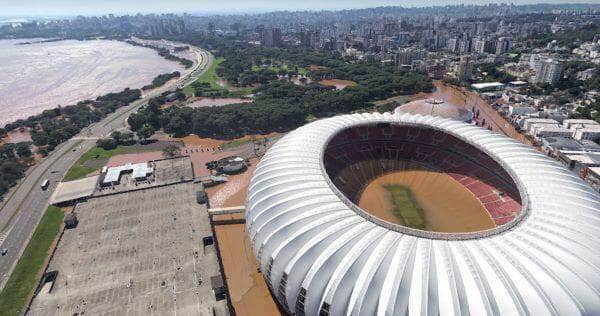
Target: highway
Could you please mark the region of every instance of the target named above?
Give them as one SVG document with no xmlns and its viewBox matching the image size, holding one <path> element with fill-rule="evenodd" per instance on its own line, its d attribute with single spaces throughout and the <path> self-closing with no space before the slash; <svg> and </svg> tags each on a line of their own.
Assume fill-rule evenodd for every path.
<svg viewBox="0 0 600 316">
<path fill-rule="evenodd" d="M 212 55 L 196 47 L 189 46 L 196 57 L 195 65 L 177 80 L 168 83 L 143 95 L 141 99 L 119 109 L 102 120 L 91 125 L 83 130 L 73 138 L 61 144 L 45 158 L 27 171 L 26 177 L 20 181 L 18 185 L 6 194 L 4 203 L 0 207 L 0 249 L 8 248 L 8 253 L 0 258 L 0 290 L 3 288 L 9 276 L 26 246 L 48 205 L 49 198 L 70 167 L 88 150 L 94 146 L 98 138 L 106 137 L 116 130 L 122 130 L 127 128 L 127 118 L 145 104 L 149 99 L 167 91 L 190 84 L 210 67 L 213 61 Z M 50 187 L 43 192 L 40 187 L 45 178 L 50 180 Z"/>
</svg>

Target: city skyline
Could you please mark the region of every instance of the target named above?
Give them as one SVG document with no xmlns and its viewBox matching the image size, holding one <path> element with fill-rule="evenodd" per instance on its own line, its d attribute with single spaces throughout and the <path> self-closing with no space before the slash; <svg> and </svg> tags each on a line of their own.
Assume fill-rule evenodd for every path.
<svg viewBox="0 0 600 316">
<path fill-rule="evenodd" d="M 286 0 L 276 2 L 260 0 L 247 1 L 235 0 L 221 1 L 217 6 L 208 1 L 180 0 L 166 2 L 158 0 L 143 1 L 139 0 L 117 1 L 112 0 L 95 2 L 91 3 L 71 0 L 47 1 L 25 0 L 27 1 L 1 0 L 0 5 L 3 9 L 0 16 L 42 16 L 46 17 L 78 15 L 93 15 L 114 13 L 119 14 L 150 13 L 184 13 L 207 14 L 240 13 L 255 13 L 277 11 L 310 11 L 356 9 L 385 6 L 423 7 L 428 6 L 461 5 L 476 5 L 497 4 L 497 1 L 489 0 L 466 0 L 461 1 L 441 0 L 429 1 L 425 6 L 422 1 L 412 0 L 379 0 L 371 1 L 366 5 L 364 1 L 352 0 L 340 0 L 324 2 L 315 0 L 309 0 L 301 2 Z M 551 4 L 570 3 L 577 4 L 594 3 L 588 0 L 572 0 L 568 1 L 556 0 L 519 0 L 502 2 L 507 4 L 511 3 L 516 5 L 531 4 Z"/>
</svg>

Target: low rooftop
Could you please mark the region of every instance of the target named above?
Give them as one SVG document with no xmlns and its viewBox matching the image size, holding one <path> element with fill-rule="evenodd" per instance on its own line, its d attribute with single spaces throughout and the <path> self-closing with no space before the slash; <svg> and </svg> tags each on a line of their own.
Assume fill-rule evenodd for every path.
<svg viewBox="0 0 600 316">
<path fill-rule="evenodd" d="M 91 196 L 94 192 L 95 189 L 98 182 L 99 176 L 98 175 L 94 176 L 88 177 L 82 179 L 65 182 L 60 182 L 50 198 L 50 204 L 58 204 L 73 201 Z"/>
</svg>

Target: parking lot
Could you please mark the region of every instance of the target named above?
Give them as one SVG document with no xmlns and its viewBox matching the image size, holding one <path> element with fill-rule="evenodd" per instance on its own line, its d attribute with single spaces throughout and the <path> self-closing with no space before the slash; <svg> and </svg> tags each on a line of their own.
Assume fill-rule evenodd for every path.
<svg viewBox="0 0 600 316">
<path fill-rule="evenodd" d="M 204 246 L 202 237 L 211 236 L 211 230 L 205 206 L 197 204 L 195 200 L 196 184 L 185 182 L 176 184 L 93 198 L 77 205 L 75 209 L 79 222 L 76 228 L 65 231 L 47 271 L 57 270 L 58 274 L 51 293 L 47 293 L 48 285 L 34 299 L 30 313 L 34 315 L 146 315 L 151 314 L 212 315 L 214 307 L 222 312 L 226 306 L 226 300 L 217 301 L 211 287 L 210 277 L 219 275 L 215 245 Z"/>
</svg>

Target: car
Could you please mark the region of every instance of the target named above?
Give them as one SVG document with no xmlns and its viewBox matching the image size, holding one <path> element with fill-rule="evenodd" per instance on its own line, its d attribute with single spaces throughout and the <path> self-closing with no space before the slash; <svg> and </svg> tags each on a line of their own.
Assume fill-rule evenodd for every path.
<svg viewBox="0 0 600 316">
<path fill-rule="evenodd" d="M 45 191 L 46 190 L 48 189 L 50 183 L 48 179 L 46 179 L 42 182 L 41 187 L 41 189 Z"/>
<path fill-rule="evenodd" d="M 1 254 L 3 256 L 5 256 L 7 254 L 8 250 L 9 249 L 6 248 L 2 249 Z"/>
</svg>

